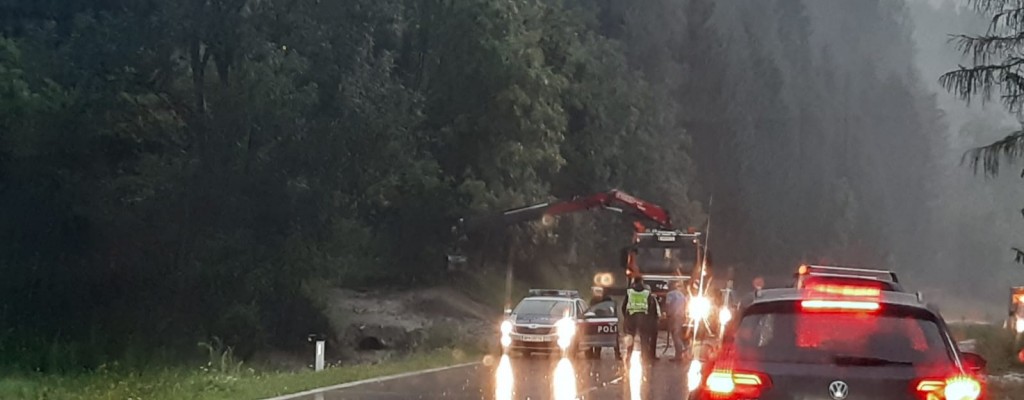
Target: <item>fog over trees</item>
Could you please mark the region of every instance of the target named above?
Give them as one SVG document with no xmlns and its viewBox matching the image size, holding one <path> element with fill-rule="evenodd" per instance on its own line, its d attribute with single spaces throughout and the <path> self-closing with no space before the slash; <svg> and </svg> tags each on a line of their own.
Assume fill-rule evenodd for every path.
<svg viewBox="0 0 1024 400">
<path fill-rule="evenodd" d="M 1009 250 L 1024 229 L 1015 174 L 986 181 L 959 163 L 964 150 L 993 141 L 1017 125 L 1002 109 L 967 107 L 938 86 L 938 76 L 961 62 L 944 35 L 986 28 L 985 21 L 952 4 L 891 0 L 594 0 L 207 0 L 106 0 L 86 2 L 28 1 L 9 6 L 0 29 L 0 327 L 0 361 L 45 369 L 38 350 L 63 342 L 85 367 L 122 355 L 128 344 L 141 349 L 193 347 L 197 338 L 216 336 L 246 351 L 295 345 L 312 327 L 323 326 L 312 282 L 355 287 L 401 287 L 471 281 L 482 273 L 503 271 L 510 247 L 521 279 L 537 281 L 554 269 L 588 278 L 592 270 L 619 271 L 617 250 L 627 242 L 629 227 L 625 219 L 598 212 L 562 218 L 554 228 L 527 226 L 473 237 L 470 269 L 449 271 L 444 256 L 454 240 L 450 227 L 459 216 L 618 188 L 668 207 L 679 224 L 703 227 L 710 212 L 716 269 L 733 268 L 741 286 L 758 274 L 782 283 L 802 260 L 886 267 L 899 271 L 910 285 L 979 301 L 972 309 L 1001 314 L 1004 285 L 1023 277 Z"/>
</svg>

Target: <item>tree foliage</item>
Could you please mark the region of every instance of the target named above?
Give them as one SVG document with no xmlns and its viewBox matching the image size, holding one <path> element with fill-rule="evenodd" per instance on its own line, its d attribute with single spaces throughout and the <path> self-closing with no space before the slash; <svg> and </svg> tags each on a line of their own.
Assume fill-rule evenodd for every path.
<svg viewBox="0 0 1024 400">
<path fill-rule="evenodd" d="M 705 199 L 715 197 L 712 245 L 724 266 L 736 266 L 741 273 L 788 272 L 798 260 L 830 255 L 855 262 L 881 262 L 893 257 L 892 239 L 908 239 L 926 218 L 928 152 L 915 152 L 935 123 L 935 111 L 904 59 L 872 61 L 875 52 L 902 57 L 910 51 L 904 10 L 887 2 L 658 0 L 641 2 L 557 0 L 163 0 L 112 0 L 100 2 L 21 2 L 6 16 L 0 44 L 0 281 L 0 323 L 17 329 L 0 338 L 0 353 L 11 355 L 40 344 L 27 339 L 88 344 L 80 364 L 97 365 L 132 342 L 146 348 L 191 346 L 197 338 L 219 336 L 246 355 L 259 348 L 297 344 L 322 322 L 303 287 L 314 280 L 345 286 L 443 284 L 467 272 L 446 270 L 444 253 L 453 240 L 450 229 L 457 216 L 619 188 L 668 207 L 680 225 L 703 225 Z M 554 230 L 525 227 L 478 236 L 473 247 L 474 267 L 493 269 L 511 259 L 525 278 L 540 278 L 554 266 L 616 270 L 616 251 L 629 237 L 625 221 L 596 214 L 565 219 Z M 899 168 L 884 168 L 880 159 L 914 152 Z M 848 41 L 848 31 L 865 33 L 863 41 Z M 911 216 L 892 228 L 889 219 Z"/>
<path fill-rule="evenodd" d="M 944 88 L 969 104 L 977 98 L 984 104 L 997 98 L 1007 111 L 1019 119 L 1024 105 L 1024 63 L 1020 56 L 1020 51 L 1024 46 L 1024 37 L 1019 33 L 1024 26 L 1024 5 L 1017 1 L 995 0 L 971 0 L 966 4 L 988 20 L 988 26 L 983 34 L 956 34 L 951 37 L 950 42 L 971 63 L 941 75 L 940 82 Z M 1004 137 L 986 145 L 972 149 L 963 154 L 961 161 L 969 163 L 976 173 L 981 172 L 988 176 L 997 176 L 1004 161 L 1014 162 L 1024 157 L 1024 130 L 1016 129 Z M 1019 247 L 1012 247 L 1015 262 L 1024 263 L 1024 254 Z"/>
<path fill-rule="evenodd" d="M 1024 5 L 1017 1 L 1001 0 L 972 0 L 968 3 L 978 12 L 989 17 L 989 26 L 987 32 L 980 34 L 957 34 L 950 40 L 972 63 L 968 66 L 962 66 L 941 76 L 942 85 L 962 99 L 969 102 L 977 97 L 986 103 L 996 96 L 1009 111 L 1019 114 L 1024 104 L 1024 63 L 1019 54 L 1024 45 L 1024 37 L 1019 33 L 1024 26 Z M 993 175 L 998 174 L 1001 159 L 1018 160 L 1024 153 L 1024 132 L 1016 131 L 993 143 L 969 151 L 964 157 L 977 171 L 980 166 L 985 173 Z"/>
</svg>

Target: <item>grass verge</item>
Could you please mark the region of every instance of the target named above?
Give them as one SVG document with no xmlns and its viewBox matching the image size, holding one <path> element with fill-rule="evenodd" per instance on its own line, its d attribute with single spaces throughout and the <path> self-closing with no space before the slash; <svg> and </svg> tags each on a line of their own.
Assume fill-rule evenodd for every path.
<svg viewBox="0 0 1024 400">
<path fill-rule="evenodd" d="M 988 364 L 987 369 L 990 376 L 988 384 L 988 400 L 1024 400 L 1024 380 L 1005 379 L 1005 374 L 1019 374 L 1024 372 L 1024 367 L 1017 359 L 1017 353 L 1024 344 L 1024 340 L 1015 342 L 1015 335 L 1011 332 L 998 326 L 990 325 L 965 325 L 952 323 L 950 328 L 956 340 L 975 339 L 976 343 L 975 352 L 985 358 Z"/>
<path fill-rule="evenodd" d="M 990 382 L 988 400 L 1024 400 L 1024 383 L 1016 382 Z"/>
<path fill-rule="evenodd" d="M 972 325 L 950 324 L 950 329 L 955 339 L 959 341 L 969 339 L 976 340 L 975 352 L 985 358 L 987 362 L 987 370 L 993 375 L 1024 370 L 1024 366 L 1017 360 L 1017 354 L 1024 344 L 1024 340 L 1017 342 L 1013 333 L 998 326 L 990 325 Z"/>
<path fill-rule="evenodd" d="M 439 349 L 430 352 L 420 353 L 378 364 L 337 366 L 321 372 L 274 373 L 242 368 L 228 371 L 212 370 L 208 368 L 182 369 L 163 369 L 145 372 L 126 373 L 104 370 L 94 373 L 75 376 L 36 375 L 14 375 L 0 378 L 0 399 L 65 400 L 122 400 L 129 399 L 162 400 L 194 399 L 201 400 L 260 399 L 294 393 L 321 387 L 406 372 L 438 367 L 471 361 L 475 356 L 456 349 Z"/>
</svg>

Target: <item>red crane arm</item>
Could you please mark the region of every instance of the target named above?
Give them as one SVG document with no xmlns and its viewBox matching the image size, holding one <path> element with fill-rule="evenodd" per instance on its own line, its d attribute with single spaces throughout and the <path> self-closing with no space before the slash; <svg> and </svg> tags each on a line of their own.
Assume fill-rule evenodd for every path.
<svg viewBox="0 0 1024 400">
<path fill-rule="evenodd" d="M 545 215 L 555 215 L 597 208 L 603 208 L 622 213 L 629 214 L 639 219 L 654 223 L 660 228 L 671 230 L 672 226 L 670 215 L 665 209 L 653 203 L 636 198 L 619 190 L 610 190 L 610 191 L 567 201 L 558 202 L 548 206 Z"/>
<path fill-rule="evenodd" d="M 639 219 L 654 223 L 659 228 L 669 230 L 673 229 L 669 213 L 663 208 L 650 202 L 639 199 L 618 190 L 610 191 L 553 203 L 544 203 L 507 210 L 502 213 L 463 219 L 462 224 L 464 230 L 471 231 L 482 228 L 508 225 L 555 216 L 562 214 L 593 209 L 602 208 L 631 215 Z"/>
</svg>

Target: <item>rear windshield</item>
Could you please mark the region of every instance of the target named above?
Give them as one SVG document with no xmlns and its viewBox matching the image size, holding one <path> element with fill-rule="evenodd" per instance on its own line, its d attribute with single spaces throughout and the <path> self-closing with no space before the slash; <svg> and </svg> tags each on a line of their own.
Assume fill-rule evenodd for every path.
<svg viewBox="0 0 1024 400">
<path fill-rule="evenodd" d="M 872 313 L 856 312 L 801 312 L 793 302 L 755 305 L 746 310 L 735 332 L 736 355 L 740 360 L 766 362 L 809 363 L 835 363 L 839 360 L 855 360 L 920 365 L 948 362 L 950 357 L 938 324 L 930 313 L 912 308 L 884 305 L 880 311 Z"/>
<path fill-rule="evenodd" d="M 562 317 L 570 314 L 571 302 L 558 300 L 533 300 L 527 299 L 520 302 L 520 304 L 515 308 L 514 313 L 520 315 L 543 315 L 553 317 Z"/>
</svg>

